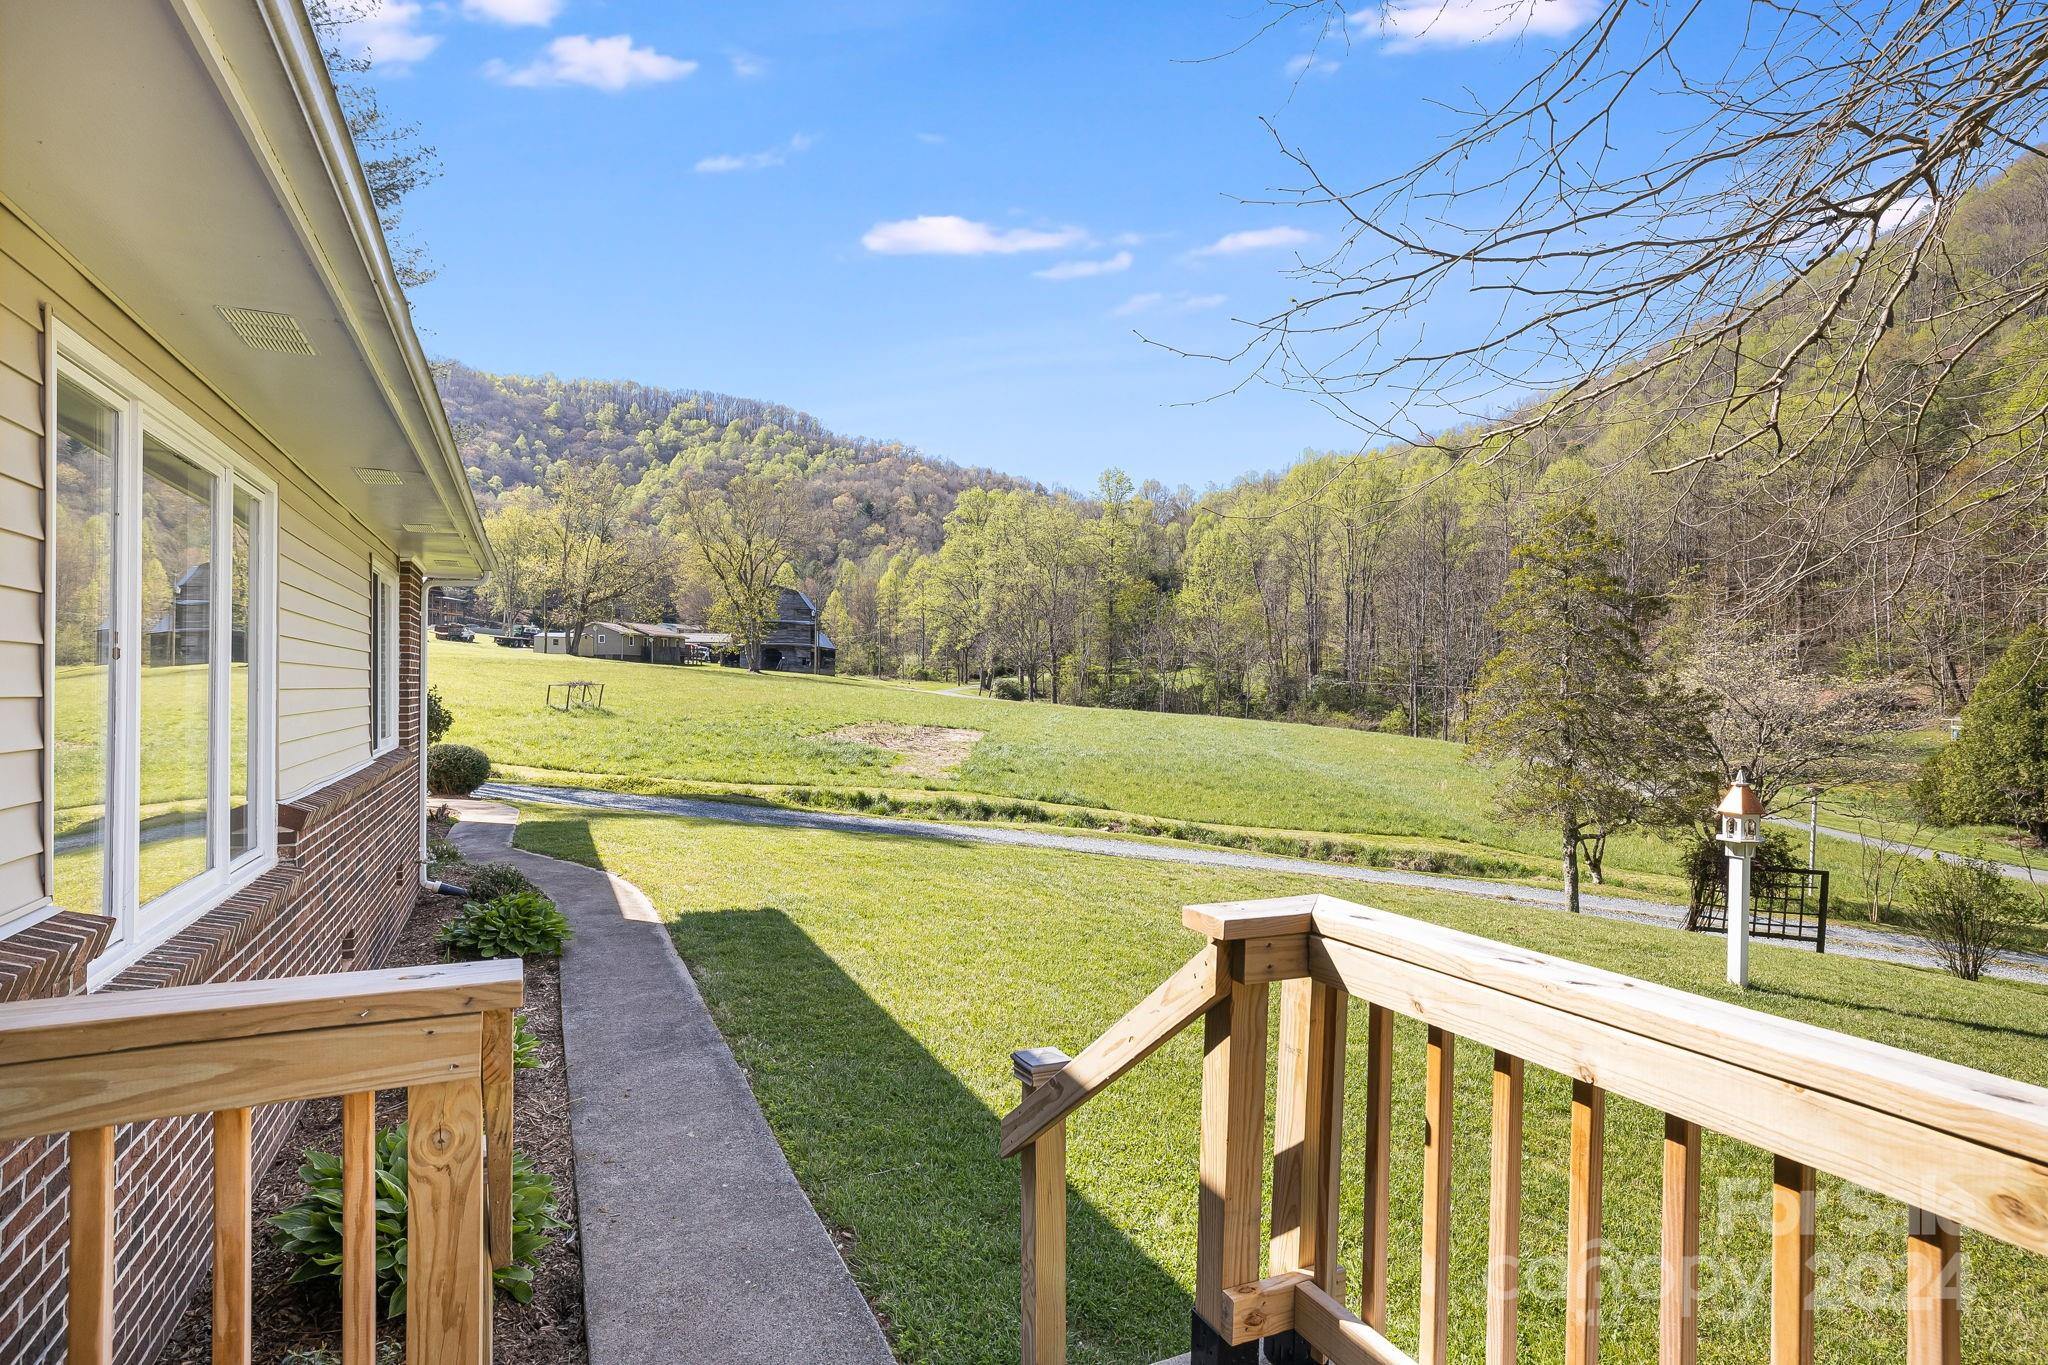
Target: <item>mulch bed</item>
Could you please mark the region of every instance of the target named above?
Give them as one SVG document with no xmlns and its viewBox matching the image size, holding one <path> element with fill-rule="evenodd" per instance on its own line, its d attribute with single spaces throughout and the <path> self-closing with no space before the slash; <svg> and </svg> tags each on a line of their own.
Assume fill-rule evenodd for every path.
<svg viewBox="0 0 2048 1365">
<path fill-rule="evenodd" d="M 525 965 L 525 1023 L 538 1042 L 539 1065 L 515 1073 L 517 1149 L 553 1179 L 559 1214 L 566 1224 L 537 1258 L 533 1300 L 523 1306 L 502 1293 L 494 1294 L 493 1359 L 501 1365 L 584 1365 L 588 1358 L 583 1311 L 583 1287 L 561 1023 L 559 962 L 546 958 Z M 257 1231 L 253 1255 L 255 1365 L 311 1365 L 340 1359 L 338 1280 L 300 1286 L 286 1283 L 294 1265 L 273 1243 L 267 1220 L 305 1195 L 297 1170 L 305 1149 L 339 1150 L 341 1131 L 339 1100 L 306 1103 L 294 1132 L 253 1194 Z M 458 897 L 421 894 L 386 966 L 399 967 L 440 961 L 436 934 L 464 903 Z M 211 1358 L 211 1277 L 199 1287 L 160 1359 L 166 1365 L 207 1365 Z M 380 1129 L 405 1119 L 403 1092 L 379 1095 L 377 1113 Z M 380 1320 L 380 1339 L 386 1351 L 404 1340 L 404 1321 Z"/>
</svg>

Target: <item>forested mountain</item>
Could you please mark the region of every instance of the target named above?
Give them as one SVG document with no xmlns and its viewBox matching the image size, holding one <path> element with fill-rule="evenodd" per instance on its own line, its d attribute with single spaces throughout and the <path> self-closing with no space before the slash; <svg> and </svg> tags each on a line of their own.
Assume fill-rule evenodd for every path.
<svg viewBox="0 0 2048 1365">
<path fill-rule="evenodd" d="M 1667 369 L 1555 424 L 1481 428 L 1446 446 L 1305 454 L 1293 467 L 1194 495 L 1107 472 L 1096 490 L 1075 495 L 932 459 L 902 446 L 836 437 L 805 415 L 768 404 L 633 385 L 500 377 L 452 365 L 443 384 L 507 571 L 493 589 L 499 610 L 568 621 L 589 605 L 702 617 L 720 598 L 701 540 L 675 511 L 685 490 L 726 501 L 714 523 L 728 553 L 773 559 L 826 606 L 843 670 L 1015 678 L 1020 691 L 1074 701 L 1350 719 L 1418 733 L 1459 734 L 1471 688 L 1499 642 L 1492 618 L 1515 546 L 1532 521 L 1560 501 L 1580 501 L 1619 542 L 1618 564 L 1654 646 L 1676 660 L 1730 634 L 1788 652 L 1807 676 L 1905 681 L 1930 704 L 1955 707 L 2017 627 L 2041 619 L 2048 448 L 2048 163 L 2030 157 L 1955 208 L 1938 262 L 1904 277 L 1840 280 L 1819 269 L 1760 315 L 1757 327 L 1810 331 L 1836 289 L 1891 291 L 1903 322 L 1866 361 L 1819 343 L 1772 415 L 1777 438 L 1728 449 L 1728 435 L 1760 416 L 1715 396 L 1734 387 L 1715 356 Z M 575 535 L 549 480 L 592 506 L 613 499 L 636 536 L 598 592 L 557 581 Z M 1881 381 L 1847 421 L 1836 398 L 1845 364 L 1903 377 L 1954 364 L 1963 375 L 1934 406 L 1885 402 Z M 2039 285 L 2032 304 L 1980 335 L 1956 303 L 1988 280 L 2007 292 Z M 1826 412 L 1827 439 L 1801 441 L 1800 430 Z"/>
<path fill-rule="evenodd" d="M 436 367 L 443 401 L 456 430 L 470 478 L 487 515 L 506 491 L 543 485 L 548 468 L 558 461 L 611 463 L 657 519 L 661 494 L 687 475 L 722 485 L 741 472 L 800 482 L 814 515 L 810 543 L 803 547 L 804 572 L 830 574 L 841 557 L 881 548 L 935 549 L 958 494 L 967 487 L 1026 487 L 1022 480 L 929 457 L 901 443 L 838 436 L 809 415 L 786 406 L 699 390 L 671 390 L 637 383 L 491 374 L 451 361 Z"/>
</svg>

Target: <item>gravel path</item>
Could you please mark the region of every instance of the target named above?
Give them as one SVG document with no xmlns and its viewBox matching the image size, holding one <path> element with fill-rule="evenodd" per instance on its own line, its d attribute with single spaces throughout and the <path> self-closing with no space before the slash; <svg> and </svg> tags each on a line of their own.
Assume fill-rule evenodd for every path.
<svg viewBox="0 0 2048 1365">
<path fill-rule="evenodd" d="M 1139 860 L 1291 874 L 1458 894 L 1562 910 L 1563 892 L 1495 881 L 1370 868 L 1185 845 L 1159 844 L 1044 831 L 788 809 L 702 799 L 639 795 L 595 790 L 493 782 L 475 794 L 491 800 L 569 806 L 613 812 L 681 816 L 746 825 L 927 838 L 954 842 L 1031 847 Z M 1896 932 L 1836 922 L 1829 926 L 1829 951 L 1845 955 L 1922 966 L 1938 966 L 1932 952 L 1917 938 Z M 1582 910 L 1603 917 L 1677 928 L 1684 920 L 1683 905 L 1582 892 Z M 1990 969 L 1993 975 L 2048 984 L 2048 955 L 2019 955 Z"/>
<path fill-rule="evenodd" d="M 1938 858 L 1951 862 L 1962 862 L 1962 855 L 1950 852 L 1933 850 L 1911 843 L 1886 839 L 1853 831 L 1822 825 L 1817 827 L 1818 833 L 1827 838 L 1880 848 L 1890 853 L 1924 859 Z M 2048 874 L 2029 866 L 1987 860 L 2006 877 L 2038 885 L 2048 883 Z M 1804 831 L 1811 828 L 1806 821 L 1790 816 L 1766 816 L 1768 823 Z"/>
</svg>

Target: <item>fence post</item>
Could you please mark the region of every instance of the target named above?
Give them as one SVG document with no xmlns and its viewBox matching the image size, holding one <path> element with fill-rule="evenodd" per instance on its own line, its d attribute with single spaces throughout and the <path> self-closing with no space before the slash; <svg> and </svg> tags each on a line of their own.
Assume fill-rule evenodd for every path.
<svg viewBox="0 0 2048 1365">
<path fill-rule="evenodd" d="M 1020 1155 L 1022 1292 L 1020 1347 L 1022 1365 L 1066 1365 L 1067 1188 L 1065 1119 L 1061 1119 L 1024 1148 Z M 1057 1048 L 1020 1049 L 1012 1054 L 1013 1070 L 1025 1096 L 1057 1076 L 1071 1059 Z"/>
<path fill-rule="evenodd" d="M 1221 1329 L 1226 1320 L 1226 1290 L 1258 1280 L 1263 1197 L 1268 985 L 1244 982 L 1244 943 L 1218 940 L 1219 960 L 1230 979 L 1229 993 L 1205 1014 L 1196 1295 L 1192 1324 L 1191 1365 L 1257 1365 L 1261 1348 L 1257 1340 L 1231 1345 Z"/>
</svg>

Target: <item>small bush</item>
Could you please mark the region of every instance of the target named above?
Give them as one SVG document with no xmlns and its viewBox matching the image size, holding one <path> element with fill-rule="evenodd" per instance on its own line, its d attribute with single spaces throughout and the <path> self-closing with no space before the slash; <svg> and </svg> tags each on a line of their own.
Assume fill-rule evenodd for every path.
<svg viewBox="0 0 2048 1365">
<path fill-rule="evenodd" d="M 455 744 L 436 744 L 429 747 L 427 759 L 427 780 L 430 793 L 445 796 L 467 796 L 490 778 L 490 762 L 486 754 L 471 746 Z"/>
<path fill-rule="evenodd" d="M 440 933 L 438 941 L 454 955 L 473 958 L 542 957 L 556 956 L 572 934 L 570 926 L 549 898 L 535 890 L 513 892 L 483 903 L 473 899 Z"/>
<path fill-rule="evenodd" d="M 436 687 L 429 687 L 425 698 L 425 714 L 426 736 L 430 745 L 439 744 L 453 724 L 453 712 L 446 705 Z"/>
<path fill-rule="evenodd" d="M 504 863 L 490 863 L 474 867 L 468 874 L 467 887 L 472 901 L 489 902 L 510 894 L 534 889 L 529 879 L 514 866 Z"/>
<path fill-rule="evenodd" d="M 1972 981 L 1980 979 L 1986 967 L 2017 946 L 2017 927 L 2027 908 L 2020 893 L 1996 866 L 1978 856 L 1954 860 L 1934 859 L 1918 870 L 1915 887 L 1921 925 L 1943 967 L 1957 977 Z"/>
<path fill-rule="evenodd" d="M 1014 678 L 1005 677 L 997 680 L 993 685 L 992 694 L 998 699 L 1013 701 L 1023 701 L 1026 695 L 1024 686 L 1020 681 Z"/>
<path fill-rule="evenodd" d="M 270 1219 L 277 1245 L 297 1262 L 289 1282 L 340 1281 L 342 1254 L 342 1163 L 329 1151 L 307 1150 L 298 1173 L 309 1191 L 304 1198 Z M 407 1128 L 403 1123 L 379 1133 L 376 1145 L 375 1208 L 377 1285 L 390 1319 L 406 1313 L 408 1161 Z M 492 1274 L 498 1288 L 523 1304 L 533 1297 L 533 1262 L 555 1230 L 565 1225 L 558 1216 L 552 1180 L 515 1151 L 513 1181 L 513 1242 L 511 1263 Z"/>
<path fill-rule="evenodd" d="M 427 846 L 427 859 L 430 864 L 449 866 L 458 866 L 466 862 L 463 854 L 451 840 L 439 837 L 430 837 Z"/>
</svg>

